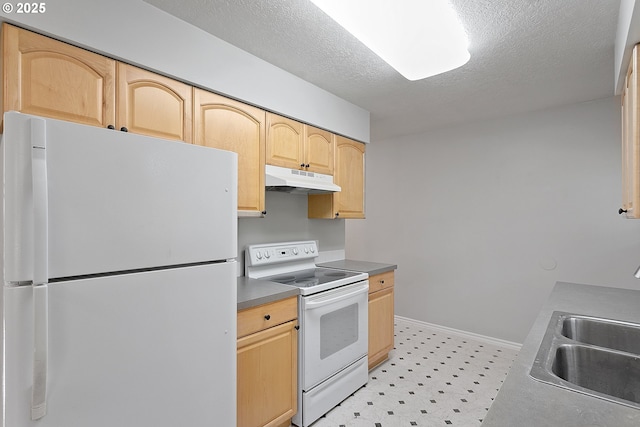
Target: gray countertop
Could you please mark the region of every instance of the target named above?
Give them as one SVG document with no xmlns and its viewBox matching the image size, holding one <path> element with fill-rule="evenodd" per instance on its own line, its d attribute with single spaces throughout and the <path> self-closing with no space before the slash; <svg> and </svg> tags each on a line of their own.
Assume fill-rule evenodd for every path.
<svg viewBox="0 0 640 427">
<path fill-rule="evenodd" d="M 531 329 L 507 377 L 482 424 L 483 427 L 532 427 L 549 426 L 578 427 L 609 427 L 640 426 L 640 410 L 561 388 L 534 380 L 529 373 L 553 312 L 561 311 L 640 323 L 640 291 L 633 290 L 558 282 Z"/>
<path fill-rule="evenodd" d="M 291 296 L 295 296 L 299 294 L 299 288 L 265 280 L 251 279 L 243 276 L 237 278 L 237 310 L 242 310 L 264 304 L 280 300 Z M 318 264 L 318 266 L 353 271 L 364 272 L 370 275 L 378 274 L 396 269 L 397 265 L 351 260 L 336 261 Z"/>
<path fill-rule="evenodd" d="M 281 284 L 265 280 L 251 279 L 243 276 L 237 278 L 237 310 L 241 310 L 276 301 L 293 296 L 299 295 L 299 289 L 295 287 Z"/>
<path fill-rule="evenodd" d="M 388 264 L 364 261 L 350 260 L 347 259 L 343 260 L 317 264 L 319 267 L 323 267 L 368 273 L 370 275 L 378 274 L 397 269 L 397 265 Z"/>
</svg>

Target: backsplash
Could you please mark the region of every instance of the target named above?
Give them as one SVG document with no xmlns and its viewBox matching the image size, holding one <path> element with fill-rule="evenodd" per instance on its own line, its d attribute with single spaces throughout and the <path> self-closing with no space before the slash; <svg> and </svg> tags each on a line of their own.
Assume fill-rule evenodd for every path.
<svg viewBox="0 0 640 427">
<path fill-rule="evenodd" d="M 250 244 L 307 240 L 317 240 L 320 252 L 330 251 L 334 253 L 344 252 L 345 244 L 345 219 L 334 219 L 328 220 L 307 218 L 307 195 L 300 195 L 266 191 L 266 207 L 267 215 L 263 218 L 242 217 L 238 219 L 238 275 L 244 275 L 244 249 L 246 245 Z"/>
</svg>

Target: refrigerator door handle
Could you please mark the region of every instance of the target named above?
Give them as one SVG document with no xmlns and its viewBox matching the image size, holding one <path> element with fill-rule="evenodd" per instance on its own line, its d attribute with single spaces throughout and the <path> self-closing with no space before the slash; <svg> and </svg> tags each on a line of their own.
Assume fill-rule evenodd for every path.
<svg viewBox="0 0 640 427">
<path fill-rule="evenodd" d="M 44 119 L 33 118 L 30 120 L 32 164 L 33 207 L 33 216 L 34 220 L 33 229 L 34 242 L 33 265 L 33 318 L 34 322 L 33 375 L 31 418 L 35 420 L 42 418 L 47 413 L 46 402 L 48 351 L 48 231 L 48 206 L 46 140 L 46 123 Z"/>
</svg>

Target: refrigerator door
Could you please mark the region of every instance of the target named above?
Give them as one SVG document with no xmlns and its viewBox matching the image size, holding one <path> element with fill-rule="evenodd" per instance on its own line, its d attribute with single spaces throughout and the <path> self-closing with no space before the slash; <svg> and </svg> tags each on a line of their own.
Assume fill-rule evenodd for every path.
<svg viewBox="0 0 640 427">
<path fill-rule="evenodd" d="M 228 262 L 55 283 L 49 286 L 49 382 L 47 392 L 48 414 L 38 421 L 30 421 L 32 322 L 32 293 L 30 287 L 12 287 L 4 289 L 5 339 L 5 358 L 3 368 L 6 394 L 4 398 L 4 426 L 73 427 L 102 427 L 125 426 L 149 427 L 202 426 L 236 426 L 236 262 Z"/>
<path fill-rule="evenodd" d="M 48 242 L 48 275 L 50 279 L 235 258 L 237 254 L 237 154 L 230 152 L 17 113 L 11 112 L 5 114 L 2 144 L 3 176 L 5 190 L 3 227 L 4 237 L 5 282 L 32 281 L 34 270 L 34 242 Z M 48 199 L 41 213 L 42 198 L 33 196 L 44 186 Z M 46 179 L 46 183 L 33 182 L 42 176 Z M 37 235 L 43 229 L 48 231 L 48 236 Z M 46 173 L 38 173 L 37 167 L 46 168 Z M 42 266 L 35 265 L 35 271 L 42 271 Z M 44 217 L 48 223 L 41 226 Z"/>
</svg>

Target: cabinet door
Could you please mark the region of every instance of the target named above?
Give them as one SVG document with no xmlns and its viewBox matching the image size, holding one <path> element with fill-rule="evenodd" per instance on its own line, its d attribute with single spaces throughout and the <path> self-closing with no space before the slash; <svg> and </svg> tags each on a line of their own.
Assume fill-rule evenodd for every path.
<svg viewBox="0 0 640 427">
<path fill-rule="evenodd" d="M 297 410 L 297 332 L 295 328 L 297 321 L 291 321 L 239 339 L 237 343 L 237 425 L 243 427 L 250 427 L 279 426 L 294 416 Z"/>
<path fill-rule="evenodd" d="M 181 82 L 123 63 L 118 63 L 118 90 L 117 129 L 124 127 L 132 132 L 166 139 L 192 142 L 192 87 Z"/>
<path fill-rule="evenodd" d="M 334 135 L 330 132 L 307 125 L 305 128 L 305 165 L 307 170 L 329 175 L 333 175 L 334 171 L 334 159 L 335 139 Z"/>
<path fill-rule="evenodd" d="M 336 193 L 308 195 L 308 218 L 364 218 L 364 183 L 365 166 L 364 161 L 365 145 L 341 136 L 336 136 L 336 149 L 334 175 L 334 182 L 341 187 L 341 191 Z"/>
<path fill-rule="evenodd" d="M 369 294 L 369 330 L 368 337 L 369 341 L 368 348 L 368 365 L 369 369 L 377 365 L 387 359 L 389 352 L 393 349 L 394 343 L 394 288 L 391 287 Z"/>
<path fill-rule="evenodd" d="M 340 217 L 345 218 L 364 218 L 364 189 L 365 165 L 364 161 L 365 145 L 337 135 L 336 142 L 337 156 L 336 154 L 337 165 L 334 177 L 335 182 L 342 188 L 342 192 L 336 193 L 338 202 L 337 207 Z"/>
<path fill-rule="evenodd" d="M 240 215 L 264 213 L 265 199 L 264 174 L 265 156 L 265 111 L 200 89 L 194 89 L 195 110 L 194 131 L 194 142 L 199 145 L 232 151 L 238 153 L 238 210 Z"/>
<path fill-rule="evenodd" d="M 266 163 L 271 165 L 295 169 L 299 169 L 304 167 L 304 154 L 303 150 L 304 146 L 304 125 L 300 122 L 270 113 L 266 113 L 267 127 L 266 156 Z"/>
<path fill-rule="evenodd" d="M 2 68 L 3 78 L 3 113 L 11 110 L 89 125 L 104 127 L 115 124 L 115 89 L 116 61 L 99 55 L 4 23 L 2 32 L 3 42 Z"/>
<path fill-rule="evenodd" d="M 640 99 L 638 69 L 639 55 L 638 44 L 634 49 L 625 80 L 625 86 L 621 97 L 622 105 L 622 184 L 623 206 L 619 213 L 625 213 L 627 218 L 640 218 L 640 118 Z"/>
</svg>

